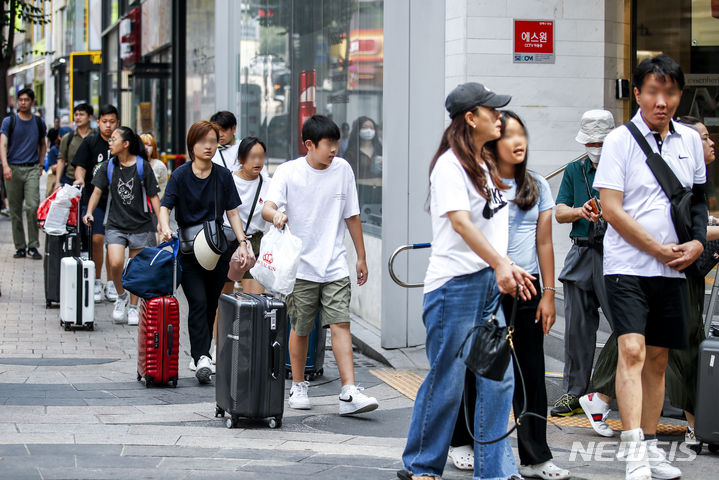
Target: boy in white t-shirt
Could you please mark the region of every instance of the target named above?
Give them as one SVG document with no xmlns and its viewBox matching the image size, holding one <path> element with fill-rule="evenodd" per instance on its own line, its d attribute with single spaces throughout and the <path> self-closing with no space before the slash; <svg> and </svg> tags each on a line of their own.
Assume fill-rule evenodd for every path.
<svg viewBox="0 0 719 480">
<path fill-rule="evenodd" d="M 315 114 L 303 124 L 302 131 L 303 142 L 308 151 L 307 155 L 284 163 L 277 168 L 265 201 L 261 216 L 281 230 L 287 224 L 303 244 L 294 292 L 287 299 L 288 312 L 292 323 L 289 345 L 293 382 L 289 395 L 289 407 L 296 409 L 309 409 L 308 382 L 296 382 L 304 377 L 309 335 L 313 328 L 317 311 L 321 310 L 322 327 L 330 327 L 333 353 L 337 362 L 342 385 L 339 401 L 339 414 L 346 415 L 368 412 L 378 407 L 377 400 L 364 394 L 355 386 L 349 311 L 351 289 L 344 240 L 346 226 L 353 241 L 358 258 L 356 268 L 358 285 L 364 285 L 368 275 L 355 179 L 351 167 L 344 159 L 336 157 L 340 135 L 339 128 L 327 117 Z"/>
</svg>

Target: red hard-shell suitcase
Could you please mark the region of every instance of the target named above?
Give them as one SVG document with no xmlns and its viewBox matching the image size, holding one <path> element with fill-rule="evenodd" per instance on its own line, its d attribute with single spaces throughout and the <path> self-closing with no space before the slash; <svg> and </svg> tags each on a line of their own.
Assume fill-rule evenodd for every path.
<svg viewBox="0 0 719 480">
<path fill-rule="evenodd" d="M 144 378 L 146 386 L 171 384 L 176 388 L 178 377 L 179 349 L 179 304 L 176 298 L 171 296 L 164 296 L 146 300 L 141 300 L 138 336 L 138 362 L 137 377 L 138 381 Z"/>
<path fill-rule="evenodd" d="M 179 304 L 174 294 L 177 283 L 177 259 L 175 258 L 173 271 L 173 295 L 140 300 L 140 316 L 138 330 L 138 357 L 137 380 L 141 381 L 144 377 L 146 386 L 171 384 L 176 388 L 178 379 L 179 347 L 179 331 L 180 325 Z"/>
</svg>

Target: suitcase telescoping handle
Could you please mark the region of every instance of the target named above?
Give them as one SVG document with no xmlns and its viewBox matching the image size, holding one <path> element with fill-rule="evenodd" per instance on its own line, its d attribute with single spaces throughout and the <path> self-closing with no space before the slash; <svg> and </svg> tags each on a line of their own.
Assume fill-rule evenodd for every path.
<svg viewBox="0 0 719 480">
<path fill-rule="evenodd" d="M 88 222 L 90 223 L 87 227 L 88 249 L 88 259 L 93 262 L 93 245 L 92 236 L 93 222 Z M 82 221 L 78 221 L 79 224 Z"/>
<path fill-rule="evenodd" d="M 177 279 L 177 262 L 178 262 L 177 258 L 179 251 L 179 238 L 177 234 L 173 234 L 171 238 L 172 238 L 173 263 L 173 267 L 172 290 L 172 296 L 174 297 L 176 293 Z"/>
</svg>

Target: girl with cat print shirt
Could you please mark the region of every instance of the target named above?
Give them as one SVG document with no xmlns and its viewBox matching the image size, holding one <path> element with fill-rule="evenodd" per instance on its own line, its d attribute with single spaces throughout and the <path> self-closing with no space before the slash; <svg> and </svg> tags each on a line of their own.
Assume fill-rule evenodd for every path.
<svg viewBox="0 0 719 480">
<path fill-rule="evenodd" d="M 128 325 L 135 325 L 139 323 L 138 299 L 123 289 L 121 279 L 125 258 L 125 248 L 129 248 L 130 258 L 134 257 L 142 248 L 156 245 L 155 229 L 152 215 L 160 209 L 159 188 L 150 163 L 145 158 L 145 149 L 140 137 L 127 127 L 118 127 L 113 133 L 109 140 L 111 159 L 107 162 L 103 162 L 94 176 L 92 182 L 94 189 L 89 201 L 87 212 L 82 221 L 88 226 L 93 220 L 93 213 L 104 191 L 109 194 L 108 208 L 106 213 L 105 238 L 108 261 L 108 275 L 116 287 L 118 294 L 112 316 L 114 323 L 122 323 L 126 316 Z M 107 172 L 111 161 L 112 162 L 111 175 Z M 142 162 L 142 168 L 138 168 L 138 162 Z"/>
</svg>

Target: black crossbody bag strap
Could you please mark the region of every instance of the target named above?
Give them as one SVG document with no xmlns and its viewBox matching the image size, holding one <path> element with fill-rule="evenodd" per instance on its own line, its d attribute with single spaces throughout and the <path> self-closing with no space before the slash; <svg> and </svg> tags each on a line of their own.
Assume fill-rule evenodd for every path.
<svg viewBox="0 0 719 480">
<path fill-rule="evenodd" d="M 218 147 L 218 151 L 220 155 L 222 162 L 225 168 L 228 168 L 221 150 Z"/>
<path fill-rule="evenodd" d="M 634 122 L 630 121 L 625 125 L 639 145 L 647 157 L 646 162 L 662 189 L 667 196 L 671 201 L 677 194 L 683 193 L 685 189 L 671 169 L 660 155 L 652 150 L 646 139 L 641 133 Z"/>
<path fill-rule="evenodd" d="M 585 184 L 586 189 L 587 191 L 588 199 L 592 199 L 593 195 L 591 194 L 591 190 L 589 185 L 588 178 L 586 172 L 586 163 L 587 159 L 586 159 L 582 161 L 582 168 L 581 168 Z"/>
<path fill-rule="evenodd" d="M 250 225 L 260 193 L 263 182 L 263 177 L 260 172 L 259 179 L 259 184 L 257 188 L 251 208 L 248 217 L 246 224 L 245 231 L 245 235 L 249 235 L 249 229 Z"/>
</svg>

